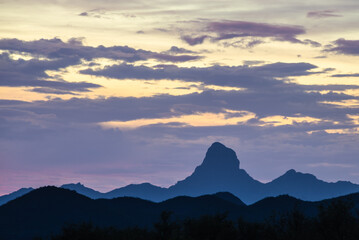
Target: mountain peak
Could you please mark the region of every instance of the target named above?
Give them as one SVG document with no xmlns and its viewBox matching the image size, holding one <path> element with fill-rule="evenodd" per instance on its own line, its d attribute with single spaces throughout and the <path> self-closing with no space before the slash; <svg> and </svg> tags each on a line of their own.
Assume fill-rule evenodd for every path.
<svg viewBox="0 0 359 240">
<path fill-rule="evenodd" d="M 64 188 L 75 187 L 85 187 L 82 183 L 78 182 L 79 183 L 70 183 L 61 185 L 60 188 Z"/>
<path fill-rule="evenodd" d="M 306 173 L 298 172 L 293 169 L 290 169 L 281 176 L 273 180 L 272 183 L 276 183 L 281 182 L 286 185 L 290 184 L 289 183 L 289 182 L 299 184 L 299 183 L 304 184 L 312 184 L 320 182 L 324 182 L 322 181 L 317 179 L 314 175 Z"/>
<path fill-rule="evenodd" d="M 221 143 L 218 142 L 214 142 L 207 151 L 206 155 L 201 166 L 203 168 L 209 169 L 213 169 L 214 171 L 223 170 L 232 172 L 233 170 L 237 171 L 239 168 L 239 161 L 237 157 L 235 152 Z"/>
<path fill-rule="evenodd" d="M 287 171 L 284 175 L 292 175 L 298 173 L 298 172 L 293 169 L 291 169 Z"/>
</svg>

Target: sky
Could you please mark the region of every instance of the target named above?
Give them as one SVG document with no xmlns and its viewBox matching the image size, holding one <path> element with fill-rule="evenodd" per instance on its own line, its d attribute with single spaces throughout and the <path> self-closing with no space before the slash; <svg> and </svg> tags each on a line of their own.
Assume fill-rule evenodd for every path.
<svg viewBox="0 0 359 240">
<path fill-rule="evenodd" d="M 213 142 L 218 141 L 235 150 L 241 167 L 257 180 L 267 183 L 291 169 L 316 175 L 320 179 L 332 182 L 343 180 L 359 183 L 359 34 L 359 4 L 357 0 L 300 0 L 232 0 L 214 1 L 132 0 L 0 0 L 0 196 L 22 188 L 80 182 L 97 190 L 105 192 L 132 183 L 148 182 L 160 186 L 167 187 L 188 176 L 203 160 L 206 151 Z"/>
</svg>

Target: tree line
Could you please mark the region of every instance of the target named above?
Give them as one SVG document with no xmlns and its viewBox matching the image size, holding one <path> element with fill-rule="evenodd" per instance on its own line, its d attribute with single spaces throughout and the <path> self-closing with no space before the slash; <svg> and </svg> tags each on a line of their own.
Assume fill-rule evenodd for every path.
<svg viewBox="0 0 359 240">
<path fill-rule="evenodd" d="M 306 217 L 302 212 L 295 210 L 289 213 L 278 215 L 274 214 L 264 222 L 250 222 L 239 219 L 235 221 L 227 219 L 227 214 L 208 215 L 197 218 L 191 218 L 181 221 L 174 221 L 171 212 L 166 211 L 162 212 L 159 221 L 153 225 L 152 229 L 138 228 L 117 229 L 113 227 L 99 227 L 88 223 L 68 225 L 64 227 L 60 233 L 51 237 L 50 240 L 303 240 L 355 240 L 359 239 L 359 213 L 354 208 L 352 203 L 338 200 L 340 201 L 332 201 L 328 206 L 319 206 L 318 213 L 315 217 Z"/>
</svg>

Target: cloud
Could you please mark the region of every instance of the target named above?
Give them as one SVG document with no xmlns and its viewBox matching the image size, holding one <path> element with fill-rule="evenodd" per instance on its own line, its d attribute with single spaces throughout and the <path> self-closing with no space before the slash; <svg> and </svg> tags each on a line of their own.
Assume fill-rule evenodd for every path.
<svg viewBox="0 0 359 240">
<path fill-rule="evenodd" d="M 307 13 L 307 17 L 310 18 L 320 18 L 337 17 L 342 17 L 342 15 L 337 14 L 336 11 L 330 10 L 323 10 L 319 11 L 311 11 Z"/>
<path fill-rule="evenodd" d="M 48 94 L 52 94 L 63 95 L 65 94 L 76 95 L 78 95 L 72 92 L 73 91 L 60 90 L 55 88 L 47 87 L 36 87 L 38 88 L 33 88 L 29 90 L 26 91 L 41 93 Z"/>
<path fill-rule="evenodd" d="M 223 21 L 221 22 L 211 22 L 207 24 L 207 28 L 210 32 L 214 32 L 218 34 L 215 40 L 220 40 L 233 38 L 240 37 L 272 37 L 276 39 L 276 40 L 294 42 L 299 42 L 296 38 L 297 35 L 304 34 L 305 32 L 304 28 L 300 26 L 296 26 L 276 25 L 272 24 L 251 22 L 241 21 Z"/>
<path fill-rule="evenodd" d="M 182 68 L 175 66 L 170 66 L 162 65 L 157 68 L 153 68 L 141 65 L 137 66 L 126 64 L 115 65 L 96 70 L 88 69 L 80 71 L 82 74 L 86 74 L 121 79 L 141 79 L 145 80 L 154 79 L 161 79 L 180 80 L 192 82 L 201 82 L 207 84 L 222 86 L 241 87 L 245 88 L 250 87 L 264 88 L 270 85 L 279 85 L 281 83 L 273 78 L 285 78 L 291 76 L 300 76 L 314 74 L 314 72 L 308 72 L 317 67 L 308 63 L 279 63 L 281 62 L 259 66 L 249 67 L 245 65 L 243 66 L 235 66 L 231 67 L 227 66 L 216 66 L 204 68 L 191 67 L 189 68 Z"/>
<path fill-rule="evenodd" d="M 178 46 L 173 46 L 168 50 L 163 52 L 163 53 L 168 54 L 193 54 L 197 52 L 195 52 L 184 48 L 176 47 Z"/>
<path fill-rule="evenodd" d="M 82 64 L 83 60 L 92 61 L 97 58 L 106 58 L 114 60 L 122 60 L 126 62 L 133 62 L 143 60 L 154 59 L 163 62 L 185 62 L 199 59 L 203 57 L 192 54 L 179 54 L 185 50 L 177 48 L 172 48 L 172 52 L 177 50 L 178 54 L 166 53 L 160 53 L 131 48 L 126 46 L 120 46 L 106 47 L 102 46 L 94 47 L 83 45 L 83 38 L 72 38 L 65 42 L 57 38 L 52 39 L 43 39 L 31 41 L 24 41 L 16 39 L 0 39 L 0 49 L 5 50 L 0 55 L 0 86 L 21 87 L 36 87 L 28 91 L 30 91 L 47 94 L 75 94 L 75 92 L 87 92 L 91 89 L 101 87 L 101 85 L 85 82 L 67 82 L 60 78 L 51 76 L 46 72 L 49 70 L 58 71 L 68 67 Z M 31 58 L 21 59 L 23 58 L 13 59 L 12 54 L 23 56 L 27 54 Z M 95 62 L 90 62 L 88 66 L 92 66 Z"/>
<path fill-rule="evenodd" d="M 196 93 L 179 96 L 164 95 L 160 95 L 152 97 L 132 98 L 123 98 L 89 99 L 73 98 L 69 100 L 62 100 L 58 99 L 28 103 L 24 102 L 12 103 L 11 108 L 23 111 L 29 111 L 39 114 L 54 114 L 60 122 L 66 123 L 70 122 L 75 124 L 92 124 L 100 122 L 119 121 L 129 121 L 139 119 L 163 119 L 177 117 L 184 115 L 194 115 L 202 113 L 224 113 L 228 114 L 228 110 L 233 111 L 247 111 L 255 114 L 258 119 L 271 116 L 277 116 L 298 117 L 298 113 L 302 117 L 308 117 L 320 119 L 325 119 L 332 122 L 338 122 L 347 123 L 353 126 L 352 119 L 347 116 L 358 114 L 358 108 L 338 108 L 331 104 L 324 104 L 321 102 L 330 101 L 341 101 L 347 99 L 355 99 L 355 97 L 349 95 L 332 93 L 321 94 L 317 92 L 307 92 L 307 90 L 295 85 L 285 86 L 273 86 L 262 89 L 257 89 L 253 88 L 247 91 L 223 91 L 207 90 L 200 93 Z M 7 109 L 9 102 L 2 102 L 0 106 Z M 334 127 L 338 128 L 339 124 Z M 326 125 L 326 129 L 330 126 Z"/>
<path fill-rule="evenodd" d="M 320 43 L 309 39 L 306 39 L 302 41 L 303 44 L 310 45 L 313 47 L 320 47 L 323 45 L 321 44 Z"/>
<path fill-rule="evenodd" d="M 330 85 L 305 85 L 301 87 L 304 89 L 318 91 L 326 91 L 324 90 L 331 91 L 343 91 L 349 89 L 359 89 L 359 85 L 344 85 L 332 84 Z"/>
<path fill-rule="evenodd" d="M 295 25 L 286 25 L 240 21 L 231 21 L 227 20 L 225 21 L 218 21 L 194 23 L 199 26 L 199 30 L 197 30 L 203 34 L 182 34 L 181 39 L 190 45 L 198 45 L 203 43 L 206 38 L 213 42 L 218 42 L 223 40 L 238 39 L 246 39 L 237 41 L 236 41 L 239 46 L 249 48 L 264 42 L 260 38 L 269 38 L 276 41 L 284 41 L 294 43 L 309 44 L 313 46 L 317 46 L 321 45 L 317 42 L 307 39 L 303 41 L 298 39 L 297 37 L 306 33 L 304 27 Z M 227 43 L 227 47 L 231 45 L 236 46 L 234 43 Z M 243 41 L 249 42 L 243 45 Z"/>
<path fill-rule="evenodd" d="M 348 121 L 346 114 L 358 112 L 357 108 L 339 109 L 327 102 L 338 102 L 356 99 L 358 97 L 332 91 L 344 91 L 348 89 L 358 89 L 358 85 L 301 85 L 287 80 L 294 76 L 303 76 L 319 73 L 314 71 L 316 66 L 306 63 L 275 63 L 257 66 L 217 66 L 202 68 L 182 68 L 174 66 L 158 66 L 158 68 L 152 68 L 145 66 L 136 66 L 125 64 L 109 66 L 102 69 L 95 70 L 89 69 L 81 71 L 80 73 L 120 79 L 136 79 L 140 80 L 159 79 L 173 79 L 204 84 L 204 92 L 182 96 L 172 97 L 162 96 L 166 104 L 158 102 L 159 98 L 152 98 L 156 106 L 166 106 L 164 109 L 160 108 L 154 111 L 163 110 L 159 116 L 168 117 L 178 114 L 192 114 L 197 111 L 219 113 L 223 108 L 235 110 L 252 112 L 261 117 L 276 115 L 287 116 L 293 116 L 299 113 L 305 116 L 322 119 L 329 119 L 333 121 Z M 211 91 L 205 88 L 208 85 L 214 85 L 241 88 L 241 91 Z M 177 101 L 182 103 L 178 113 L 177 107 L 166 105 Z M 159 118 L 153 115 L 149 118 Z M 321 91 L 328 91 L 324 95 Z M 147 99 L 149 104 L 152 100 Z M 136 105 L 131 107 L 137 109 Z M 127 116 L 132 115 L 127 112 Z"/>
<path fill-rule="evenodd" d="M 174 56 L 167 54 L 148 51 L 140 49 L 136 49 L 126 46 L 119 46 L 105 47 L 101 45 L 96 47 L 88 46 L 83 45 L 83 38 L 72 38 L 65 42 L 57 38 L 52 39 L 43 39 L 31 41 L 24 41 L 16 39 L 0 39 L 0 49 L 10 51 L 14 51 L 28 53 L 39 56 L 44 56 L 49 59 L 66 58 L 73 58 L 89 60 L 92 60 L 96 58 L 106 58 L 116 60 L 123 60 L 127 62 L 133 62 L 143 60 L 153 59 L 161 61 L 178 62 L 183 62 L 201 59 L 203 56 L 187 55 L 180 55 Z"/>
<path fill-rule="evenodd" d="M 358 56 L 359 54 L 359 40 L 347 40 L 343 38 L 340 38 L 335 41 L 330 45 L 326 46 L 326 47 L 324 50 L 324 52 L 331 52 L 339 54 L 351 55 Z"/>
<path fill-rule="evenodd" d="M 176 127 L 172 125 L 160 124 L 141 127 L 127 132 L 102 129 L 91 123 L 103 119 L 125 119 L 127 115 L 147 116 L 154 115 L 164 117 L 166 112 L 194 109 L 189 105 L 209 111 L 212 106 L 235 106 L 239 108 L 247 106 L 258 96 L 236 98 L 239 92 L 223 92 L 213 91 L 207 93 L 176 97 L 172 96 L 160 96 L 153 98 L 124 98 L 56 100 L 32 102 L 0 101 L 0 150 L 7 161 L 6 167 L 1 168 L 1 173 L 7 176 L 10 168 L 13 172 L 26 170 L 21 179 L 33 179 L 35 173 L 43 172 L 42 176 L 56 176 L 61 172 L 60 180 L 56 184 L 71 182 L 75 178 L 87 183 L 94 179 L 94 174 L 99 176 L 93 181 L 102 181 L 108 177 L 107 182 L 117 182 L 113 188 L 122 186 L 128 183 L 148 181 L 159 184 L 171 184 L 187 176 L 200 164 L 208 147 L 213 141 L 222 141 L 236 150 L 243 168 L 256 178 L 273 179 L 291 168 L 318 174 L 305 165 L 326 162 L 332 164 L 356 164 L 358 153 L 358 136 L 328 134 L 320 129 L 334 127 L 329 121 L 316 124 L 305 123 L 277 126 L 259 126 L 255 123 L 222 126 Z M 316 110 L 313 106 L 325 108 L 312 102 L 320 99 L 294 99 L 299 97 L 294 95 L 290 101 L 284 101 L 278 109 L 287 103 L 295 112 L 307 108 L 309 113 Z M 162 181 L 152 177 L 161 173 Z M 266 101 L 276 104 L 275 100 L 267 97 Z M 269 167 L 275 167 L 277 172 L 268 171 Z M 336 177 L 340 178 L 340 170 L 336 169 Z M 165 111 L 161 111 L 165 104 L 169 108 Z M 305 132 L 319 130 L 311 135 Z M 349 127 L 342 124 L 337 124 L 337 127 Z M 293 107 L 303 103 L 303 107 Z M 274 105 L 272 114 L 277 111 Z M 257 167 L 265 165 L 267 169 Z M 56 173 L 50 172 L 56 168 Z M 169 175 L 162 175 L 163 171 Z"/>
<path fill-rule="evenodd" d="M 359 77 L 359 73 L 354 73 L 350 74 L 336 74 L 330 76 L 332 77 Z"/>
<path fill-rule="evenodd" d="M 257 65 L 261 65 L 265 63 L 265 61 L 257 60 L 244 60 L 243 63 L 243 65 L 249 65 L 247 66 Z"/>
<path fill-rule="evenodd" d="M 88 12 L 83 12 L 78 15 L 80 16 L 89 16 Z"/>
<path fill-rule="evenodd" d="M 210 37 L 206 35 L 198 36 L 182 35 L 181 38 L 183 41 L 192 46 L 202 44 L 206 38 Z"/>
<path fill-rule="evenodd" d="M 248 38 L 242 38 L 242 39 L 237 41 L 231 42 L 223 42 L 223 46 L 228 47 L 236 47 L 244 49 L 249 49 L 254 47 L 260 44 L 264 43 L 264 41 L 258 39 Z"/>
<path fill-rule="evenodd" d="M 65 93 L 78 92 L 88 92 L 92 88 L 99 88 L 101 85 L 85 82 L 68 82 L 51 78 L 46 72 L 46 70 L 57 70 L 68 66 L 75 65 L 79 63 L 78 59 L 72 58 L 53 60 L 41 60 L 35 59 L 25 60 L 21 59 L 15 60 L 10 58 L 9 54 L 3 52 L 0 56 L 0 86 L 19 87 L 23 86 L 26 87 L 42 87 L 33 89 L 33 91 L 45 93 L 46 88 L 47 93 L 54 92 L 65 94 Z"/>
</svg>

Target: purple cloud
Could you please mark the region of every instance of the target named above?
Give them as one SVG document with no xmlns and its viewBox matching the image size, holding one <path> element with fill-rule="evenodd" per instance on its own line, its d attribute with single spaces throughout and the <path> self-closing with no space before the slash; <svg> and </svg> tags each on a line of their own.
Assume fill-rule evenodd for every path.
<svg viewBox="0 0 359 240">
<path fill-rule="evenodd" d="M 343 15 L 336 14 L 336 11 L 330 10 L 324 10 L 320 11 L 311 11 L 307 13 L 307 17 L 310 18 L 321 18 L 336 17 L 340 17 Z"/>
<path fill-rule="evenodd" d="M 347 40 L 343 38 L 340 38 L 335 41 L 330 45 L 326 47 L 325 52 L 331 52 L 339 54 L 352 55 L 358 56 L 359 54 L 359 40 Z"/>
<path fill-rule="evenodd" d="M 101 45 L 96 47 L 84 46 L 81 38 L 73 38 L 65 42 L 57 38 L 52 39 L 43 39 L 31 41 L 24 41 L 16 39 L 0 39 L 0 49 L 4 50 L 30 53 L 39 56 L 45 56 L 52 59 L 57 58 L 74 58 L 90 60 L 97 58 L 105 58 L 117 60 L 123 60 L 129 62 L 151 59 L 155 59 L 160 61 L 179 62 L 183 62 L 201 59 L 203 56 L 187 55 L 182 55 L 174 56 L 167 54 L 131 48 L 127 46 L 119 46 L 105 47 Z"/>
<path fill-rule="evenodd" d="M 298 76 L 314 74 L 316 73 L 308 71 L 317 68 L 313 65 L 308 63 L 275 63 L 261 66 L 250 67 L 246 66 L 235 66 L 231 67 L 225 66 L 216 66 L 204 68 L 190 67 L 192 68 L 182 68 L 175 66 L 160 65 L 155 68 L 144 66 L 136 66 L 128 64 L 124 64 L 109 66 L 103 69 L 96 70 L 88 69 L 80 71 L 83 74 L 102 76 L 120 79 L 129 79 L 127 78 L 143 80 L 155 79 L 159 80 L 164 79 L 169 79 L 173 80 L 177 79 L 192 82 L 201 82 L 206 84 L 210 84 L 224 86 L 242 87 L 246 88 L 251 87 L 264 88 L 270 85 L 277 85 L 281 83 L 274 78 L 286 78 L 290 76 Z"/>
<path fill-rule="evenodd" d="M 281 41 L 298 42 L 300 41 L 296 37 L 297 35 L 304 34 L 305 32 L 304 28 L 300 26 L 296 26 L 276 25 L 272 24 L 251 22 L 241 21 L 223 21 L 221 22 L 211 22 L 207 24 L 208 31 L 217 33 L 218 34 L 215 40 L 219 40 L 240 37 L 271 37 Z"/>
<path fill-rule="evenodd" d="M 193 54 L 197 52 L 195 52 L 184 48 L 176 47 L 178 46 L 173 46 L 168 50 L 163 52 L 163 53 L 168 54 Z"/>
<path fill-rule="evenodd" d="M 259 39 L 245 38 L 242 39 L 234 42 L 225 42 L 222 44 L 226 47 L 236 47 L 246 49 L 252 48 L 260 44 L 264 43 L 265 42 Z"/>
<path fill-rule="evenodd" d="M 351 74 L 336 74 L 330 76 L 332 77 L 359 77 L 359 73 L 355 73 Z"/>
<path fill-rule="evenodd" d="M 27 60 L 19 59 L 17 60 L 11 59 L 7 53 L 4 53 L 0 55 L 0 86 L 21 87 L 19 86 L 34 87 L 41 87 L 32 90 L 35 91 L 45 93 L 45 88 L 48 94 L 49 93 L 64 94 L 68 94 L 72 92 L 88 92 L 92 88 L 97 88 L 101 87 L 100 85 L 86 82 L 68 82 L 61 80 L 55 79 L 46 74 L 46 70 L 57 70 L 69 66 L 79 64 L 79 60 L 75 58 L 59 59 L 50 61 L 48 60 L 39 60 L 35 59 Z"/>
<path fill-rule="evenodd" d="M 160 53 L 138 49 L 134 49 L 126 46 L 122 46 L 104 47 L 105 46 L 92 47 L 83 45 L 81 38 L 73 38 L 64 43 L 61 39 L 53 38 L 55 39 L 43 39 L 32 41 L 24 41 L 16 39 L 0 39 L 0 49 L 12 52 L 29 53 L 34 57 L 29 60 L 20 59 L 16 60 L 12 59 L 8 53 L 4 53 L 0 54 L 0 86 L 7 86 L 18 87 L 22 86 L 29 87 L 35 87 L 31 91 L 50 94 L 76 94 L 73 92 L 86 92 L 93 88 L 97 88 L 101 85 L 84 82 L 77 83 L 67 82 L 62 79 L 57 79 L 48 75 L 46 70 L 57 70 L 71 66 L 81 64 L 83 59 L 90 61 L 96 58 L 106 58 L 128 62 L 133 62 L 141 60 L 154 59 L 164 62 L 184 62 L 201 59 L 201 56 L 185 54 L 179 54 L 185 49 L 171 49 L 177 50 L 178 54 Z M 46 57 L 46 60 L 40 60 L 40 57 Z M 92 61 L 89 66 L 94 64 Z"/>
<path fill-rule="evenodd" d="M 190 45 L 195 45 L 202 44 L 205 39 L 209 39 L 213 42 L 217 42 L 219 41 L 240 38 L 244 39 L 247 38 L 269 38 L 278 41 L 285 41 L 293 43 L 310 44 L 314 46 L 321 45 L 314 41 L 307 39 L 303 41 L 298 39 L 298 36 L 306 33 L 305 29 L 301 26 L 293 25 L 285 25 L 262 23 L 242 21 L 218 21 L 216 22 L 208 22 L 204 23 L 206 27 L 202 27 L 203 35 L 193 34 L 182 34 L 181 39 Z M 250 42 L 253 44 L 247 44 L 249 48 L 255 45 L 262 43 L 262 39 L 256 39 Z M 227 43 L 228 46 L 231 45 Z M 243 47 L 243 44 L 240 45 Z"/>
<path fill-rule="evenodd" d="M 187 43 L 188 44 L 192 46 L 202 44 L 206 38 L 208 38 L 210 37 L 206 35 L 198 36 L 183 35 L 182 37 L 181 35 L 181 39 Z"/>
</svg>

